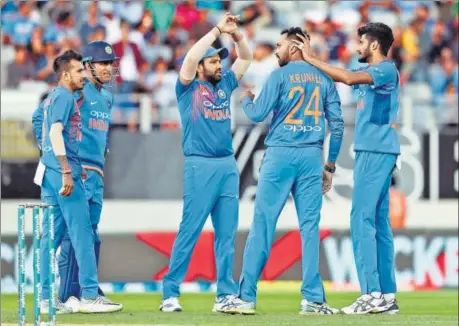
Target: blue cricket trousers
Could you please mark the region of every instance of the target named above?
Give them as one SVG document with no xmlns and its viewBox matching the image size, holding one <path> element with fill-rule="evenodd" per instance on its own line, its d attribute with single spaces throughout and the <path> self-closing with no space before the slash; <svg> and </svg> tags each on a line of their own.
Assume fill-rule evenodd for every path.
<svg viewBox="0 0 459 326">
<path fill-rule="evenodd" d="M 320 213 L 322 205 L 322 149 L 317 147 L 292 148 L 288 147 L 268 147 L 261 168 L 259 181 L 256 194 L 254 218 L 244 251 L 239 295 L 242 300 L 250 302 L 256 302 L 257 282 L 269 256 L 275 234 L 277 221 L 291 191 L 293 195 L 298 217 L 302 244 L 302 296 L 309 301 L 320 303 L 325 302 L 325 296 L 321 277 L 319 271 L 319 246 L 320 242 L 319 229 Z"/>
<path fill-rule="evenodd" d="M 179 287 L 186 274 L 193 250 L 205 223 L 210 213 L 215 233 L 215 252 L 217 275 L 217 296 L 236 294 L 237 289 L 233 276 L 233 271 L 235 247 L 235 236 L 237 231 L 238 221 L 239 193 L 239 173 L 234 156 L 218 158 L 210 158 L 195 156 L 186 157 L 184 168 L 183 216 L 173 248 L 169 264 L 169 270 L 163 280 L 163 298 L 178 297 L 180 293 Z"/>
<path fill-rule="evenodd" d="M 63 237 L 61 245 L 61 249 L 59 257 L 59 271 L 60 277 L 59 298 L 62 302 L 66 302 L 70 296 L 74 296 L 79 299 L 81 295 L 81 290 L 78 277 L 79 269 L 75 255 L 75 251 L 73 247 L 68 233 L 66 232 Z M 87 177 L 84 182 L 85 192 L 89 207 L 89 213 L 93 231 L 94 239 L 94 247 L 97 267 L 99 262 L 101 240 L 98 229 L 98 225 L 100 220 L 102 209 L 104 189 L 104 184 L 103 177 L 96 171 L 90 169 L 86 169 Z M 100 289 L 98 294 L 104 294 Z"/>
<path fill-rule="evenodd" d="M 396 289 L 394 262 L 394 246 L 389 214 L 389 191 L 392 175 L 397 159 L 397 155 L 362 151 L 356 153 L 354 171 L 354 186 L 353 190 L 350 229 L 356 267 L 362 294 L 374 292 L 395 293 Z"/>
<path fill-rule="evenodd" d="M 94 252 L 94 237 L 89 214 L 88 203 L 81 178 L 73 178 L 74 188 L 72 194 L 66 198 L 59 195 L 59 191 L 62 186 L 62 177 L 61 173 L 50 169 L 46 169 L 42 185 L 42 199 L 44 203 L 54 206 L 55 246 L 55 250 L 59 247 L 65 234 L 68 232 L 71 241 L 75 249 L 76 258 L 79 266 L 81 266 L 79 273 L 79 278 L 82 290 L 82 296 L 85 298 L 96 298 L 98 291 L 98 279 L 95 255 Z M 48 245 L 49 227 L 48 222 L 45 218 L 43 221 L 43 231 L 41 239 L 41 262 L 43 299 L 49 299 L 49 257 L 47 253 Z"/>
</svg>

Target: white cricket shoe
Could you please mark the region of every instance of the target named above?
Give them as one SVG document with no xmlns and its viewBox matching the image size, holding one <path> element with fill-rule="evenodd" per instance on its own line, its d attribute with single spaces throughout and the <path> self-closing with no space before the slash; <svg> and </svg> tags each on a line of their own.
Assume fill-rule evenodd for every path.
<svg viewBox="0 0 459 326">
<path fill-rule="evenodd" d="M 103 296 L 99 295 L 94 299 L 88 299 L 82 298 L 80 302 L 79 312 L 84 313 L 108 313 L 115 312 L 119 311 L 123 309 L 123 305 L 118 303 L 114 303 L 110 300 Z"/>
<path fill-rule="evenodd" d="M 349 306 L 342 308 L 341 311 L 344 314 L 366 314 L 370 313 L 374 311 L 383 312 L 387 309 L 387 303 L 383 295 L 379 292 L 374 292 L 369 294 L 365 294 L 359 297 L 354 303 Z"/>
<path fill-rule="evenodd" d="M 374 309 L 371 313 L 378 314 L 386 314 L 393 315 L 400 314 L 400 312 L 397 300 L 396 301 L 395 297 L 390 300 L 389 301 L 386 297 L 385 299 L 386 301 L 386 305 L 382 307 L 378 307 Z"/>
<path fill-rule="evenodd" d="M 73 311 L 58 299 L 56 297 L 56 314 L 68 314 L 73 313 Z M 49 300 L 41 300 L 40 305 L 40 312 L 45 315 L 49 314 Z"/>
<path fill-rule="evenodd" d="M 336 309 L 331 307 L 326 303 L 319 303 L 309 302 L 308 300 L 304 299 L 301 302 L 299 315 L 321 314 L 340 314 L 340 313 L 339 309 Z"/>
<path fill-rule="evenodd" d="M 183 310 L 179 302 L 178 298 L 174 297 L 170 297 L 162 301 L 161 306 L 160 304 L 159 310 L 163 312 L 182 312 Z"/>
<path fill-rule="evenodd" d="M 221 312 L 223 313 L 230 314 L 251 315 L 255 315 L 256 311 L 256 303 L 254 302 L 248 302 L 243 300 L 239 298 L 235 298 L 234 300 L 221 308 Z"/>
<path fill-rule="evenodd" d="M 226 296 L 221 296 L 216 298 L 214 304 L 212 311 L 213 312 L 223 312 L 223 307 L 233 302 L 236 297 L 235 295 L 224 295 Z"/>
<path fill-rule="evenodd" d="M 80 312 L 79 311 L 80 307 L 80 303 L 79 299 L 73 296 L 72 296 L 68 298 L 68 300 L 63 304 L 74 313 Z"/>
</svg>

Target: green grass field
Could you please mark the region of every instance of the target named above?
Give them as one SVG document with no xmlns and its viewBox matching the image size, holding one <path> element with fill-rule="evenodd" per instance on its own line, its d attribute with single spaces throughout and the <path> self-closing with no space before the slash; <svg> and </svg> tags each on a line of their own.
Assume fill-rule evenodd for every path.
<svg viewBox="0 0 459 326">
<path fill-rule="evenodd" d="M 440 291 L 435 292 L 399 293 L 398 298 L 401 314 L 393 316 L 387 315 L 347 316 L 340 315 L 332 316 L 302 316 L 298 315 L 300 295 L 284 293 L 258 294 L 257 316 L 232 316 L 211 313 L 213 298 L 213 294 L 184 294 L 180 300 L 185 311 L 181 313 L 160 313 L 158 309 L 160 302 L 160 294 L 120 294 L 108 296 L 113 300 L 124 304 L 124 311 L 113 314 L 88 315 L 78 314 L 57 316 L 58 324 L 127 325 L 139 324 L 146 325 L 236 325 L 240 326 L 249 325 L 277 326 L 288 325 L 384 325 L 458 325 L 458 291 Z M 1 295 L 1 324 L 17 324 L 17 295 Z M 356 298 L 357 293 L 342 293 L 337 292 L 328 294 L 328 300 L 331 306 L 340 308 L 349 304 Z M 28 323 L 32 323 L 32 296 L 27 296 Z"/>
</svg>

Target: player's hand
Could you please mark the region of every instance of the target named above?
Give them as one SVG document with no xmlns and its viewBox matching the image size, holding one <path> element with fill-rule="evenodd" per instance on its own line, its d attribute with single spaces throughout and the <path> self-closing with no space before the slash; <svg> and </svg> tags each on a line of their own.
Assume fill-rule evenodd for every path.
<svg viewBox="0 0 459 326">
<path fill-rule="evenodd" d="M 241 97 L 241 102 L 245 97 L 249 97 L 253 102 L 255 96 L 250 90 L 246 90 L 242 92 Z"/>
<path fill-rule="evenodd" d="M 81 177 L 83 181 L 86 181 L 87 177 L 87 173 L 85 168 L 83 168 L 82 171 Z"/>
<path fill-rule="evenodd" d="M 232 15 L 231 13 L 227 12 L 222 19 L 217 25 L 217 26 L 223 34 L 224 33 L 230 34 L 234 33 L 237 29 L 238 28 L 236 23 L 240 20 L 240 16 L 238 15 Z"/>
<path fill-rule="evenodd" d="M 63 173 L 62 176 L 62 187 L 59 192 L 60 195 L 64 197 L 69 197 L 72 192 L 74 187 L 73 183 L 72 174 L 70 173 Z"/>
<path fill-rule="evenodd" d="M 322 190 L 323 194 L 325 194 L 331 189 L 332 183 L 333 174 L 330 172 L 324 170 L 323 173 L 323 183 Z"/>
<path fill-rule="evenodd" d="M 294 43 L 294 47 L 298 48 L 302 53 L 302 57 L 307 63 L 309 59 L 312 58 L 312 52 L 309 40 L 303 36 L 299 34 L 297 34 L 295 35 L 301 39 L 301 41 L 300 41 L 293 39 L 292 42 Z"/>
</svg>

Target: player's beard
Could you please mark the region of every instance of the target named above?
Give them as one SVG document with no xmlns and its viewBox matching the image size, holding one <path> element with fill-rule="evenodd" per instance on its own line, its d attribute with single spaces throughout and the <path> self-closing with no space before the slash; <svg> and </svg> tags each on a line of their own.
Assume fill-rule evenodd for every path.
<svg viewBox="0 0 459 326">
<path fill-rule="evenodd" d="M 105 69 L 105 68 L 96 72 L 95 68 L 92 72 L 102 84 L 105 84 L 109 83 L 113 80 L 114 76 L 113 71 L 114 73 L 114 69 L 113 68 L 109 69 Z"/>
<path fill-rule="evenodd" d="M 209 82 L 213 85 L 215 85 L 222 79 L 221 70 L 218 71 L 214 73 L 205 73 L 205 77 L 207 80 Z"/>
<path fill-rule="evenodd" d="M 109 83 L 113 78 L 113 77 L 110 73 L 104 74 L 106 73 L 102 73 L 98 76 L 97 76 L 100 81 L 104 84 Z"/>
<path fill-rule="evenodd" d="M 288 64 L 289 62 L 288 58 L 284 58 L 287 56 L 283 56 L 282 58 L 278 55 L 276 53 L 276 56 L 278 60 L 279 67 L 282 67 Z"/>
<path fill-rule="evenodd" d="M 370 57 L 370 53 L 369 48 L 366 48 L 363 52 L 362 51 L 360 55 L 359 53 L 359 57 L 358 62 L 361 63 L 368 63 L 369 57 Z"/>
</svg>

